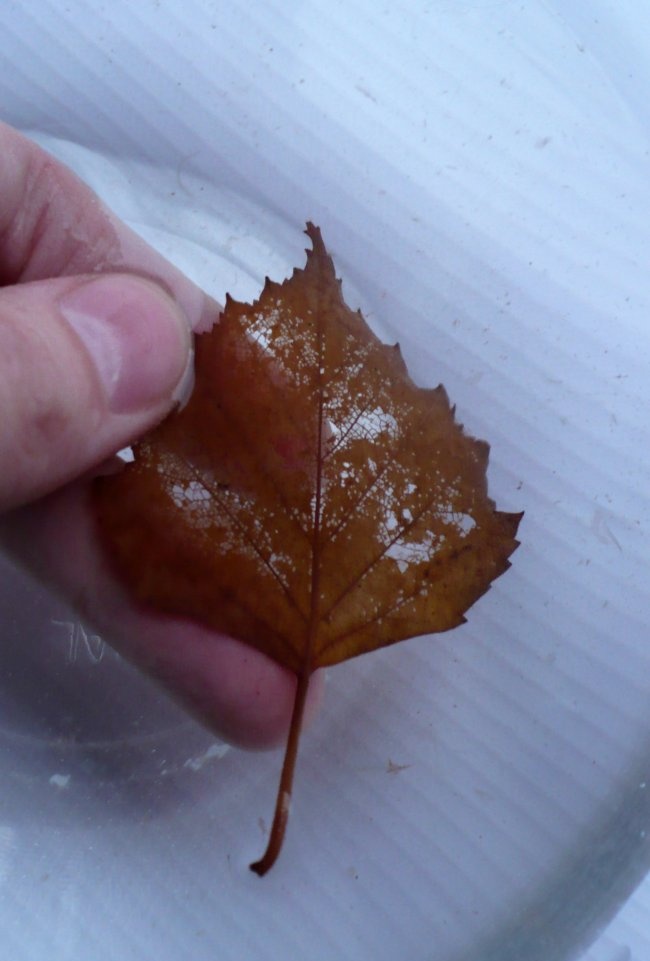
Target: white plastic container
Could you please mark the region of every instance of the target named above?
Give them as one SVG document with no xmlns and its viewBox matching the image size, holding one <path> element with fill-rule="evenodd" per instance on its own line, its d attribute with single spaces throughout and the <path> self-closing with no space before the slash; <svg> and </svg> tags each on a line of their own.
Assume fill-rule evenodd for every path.
<svg viewBox="0 0 650 961">
<path fill-rule="evenodd" d="M 471 611 L 466 625 L 451 634 L 413 640 L 331 670 L 324 710 L 303 740 L 289 833 L 279 865 L 262 881 L 247 870 L 265 844 L 281 756 L 230 751 L 188 719 L 66 609 L 4 565 L 0 585 L 0 773 L 0 946 L 15 961 L 135 959 L 363 961 L 567 961 L 580 956 L 647 871 L 650 821 L 650 650 L 648 644 L 650 564 L 650 329 L 648 132 L 650 16 L 633 4 L 475 0 L 267 3 L 37 3 L 0 5 L 0 113 L 74 167 L 121 216 L 216 296 L 254 297 L 266 273 L 278 280 L 303 261 L 305 220 L 320 224 L 352 306 L 360 306 L 380 337 L 399 341 L 412 375 L 422 386 L 444 383 L 468 431 L 491 442 L 490 491 L 501 510 L 526 510 L 512 568 Z M 606 946 L 591 949 L 590 961 L 620 961 Z"/>
</svg>

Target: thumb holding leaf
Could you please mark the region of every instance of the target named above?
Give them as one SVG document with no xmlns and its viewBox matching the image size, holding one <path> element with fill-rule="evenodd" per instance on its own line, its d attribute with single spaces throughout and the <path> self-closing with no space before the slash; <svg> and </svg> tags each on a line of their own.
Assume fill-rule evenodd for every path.
<svg viewBox="0 0 650 961">
<path fill-rule="evenodd" d="M 159 680 L 182 703 L 223 738 L 250 748 L 270 747 L 281 738 L 288 725 L 295 681 L 289 672 L 232 638 L 184 619 L 159 616 L 130 600 L 109 572 L 100 551 L 88 499 L 88 478 L 102 461 L 162 420 L 183 394 L 191 377 L 191 330 L 209 329 L 219 315 L 219 305 L 119 220 L 75 174 L 19 132 L 0 122 L 0 485 L 0 546 L 49 588 L 68 600 L 122 655 Z"/>
<path fill-rule="evenodd" d="M 96 277 L 55 278 L 0 289 L 0 408 L 3 414 L 0 435 L 0 511 L 32 500 L 81 475 L 161 419 L 183 393 L 191 380 L 191 340 L 189 322 L 177 305 L 158 285 L 132 276 L 119 274 Z"/>
</svg>

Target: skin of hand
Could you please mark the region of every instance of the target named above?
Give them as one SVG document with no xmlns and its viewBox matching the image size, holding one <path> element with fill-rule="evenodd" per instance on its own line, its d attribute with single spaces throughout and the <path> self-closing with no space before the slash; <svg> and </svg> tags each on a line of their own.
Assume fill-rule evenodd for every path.
<svg viewBox="0 0 650 961">
<path fill-rule="evenodd" d="M 245 748 L 273 747 L 283 736 L 290 720 L 295 677 L 253 648 L 187 620 L 160 615 L 138 608 L 109 571 L 97 542 L 89 502 L 89 481 L 109 458 L 160 421 L 192 387 L 192 332 L 209 329 L 219 315 L 219 306 L 114 216 L 72 172 L 18 132 L 0 122 L 0 499 L 0 544 L 39 579 L 67 599 L 124 656 L 159 681 L 195 715 L 225 739 Z M 316 678 L 310 706 L 312 712 L 322 686 Z"/>
</svg>

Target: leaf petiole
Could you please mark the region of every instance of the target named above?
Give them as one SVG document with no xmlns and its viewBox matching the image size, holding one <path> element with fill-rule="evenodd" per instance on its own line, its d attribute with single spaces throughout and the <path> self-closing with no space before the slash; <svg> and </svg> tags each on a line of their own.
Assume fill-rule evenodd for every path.
<svg viewBox="0 0 650 961">
<path fill-rule="evenodd" d="M 293 780 L 308 688 L 312 670 L 306 666 L 298 676 L 293 709 L 280 779 L 273 822 L 266 850 L 262 858 L 250 865 L 250 869 L 261 877 L 265 875 L 274 864 L 281 850 L 289 814 Z"/>
</svg>

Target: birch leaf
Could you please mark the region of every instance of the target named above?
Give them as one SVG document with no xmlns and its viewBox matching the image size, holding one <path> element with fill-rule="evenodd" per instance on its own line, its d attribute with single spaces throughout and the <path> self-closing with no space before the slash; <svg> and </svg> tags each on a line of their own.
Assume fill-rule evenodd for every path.
<svg viewBox="0 0 650 961">
<path fill-rule="evenodd" d="M 306 690 L 312 671 L 414 636 L 447 630 L 462 623 L 466 611 L 508 567 L 521 515 L 497 511 L 487 492 L 488 445 L 463 433 L 442 385 L 430 390 L 413 384 L 398 347 L 381 344 L 360 315 L 347 306 L 319 230 L 309 223 L 306 230 L 313 246 L 305 266 L 281 284 L 267 280 L 259 299 L 251 305 L 228 299 L 219 323 L 196 342 L 196 384 L 191 400 L 136 445 L 134 462 L 118 474 L 96 480 L 94 498 L 101 534 L 117 570 L 140 601 L 175 615 L 186 615 L 255 646 L 298 675 L 296 698 L 269 848 L 252 870 L 265 874 L 279 853 L 285 828 Z"/>
</svg>

